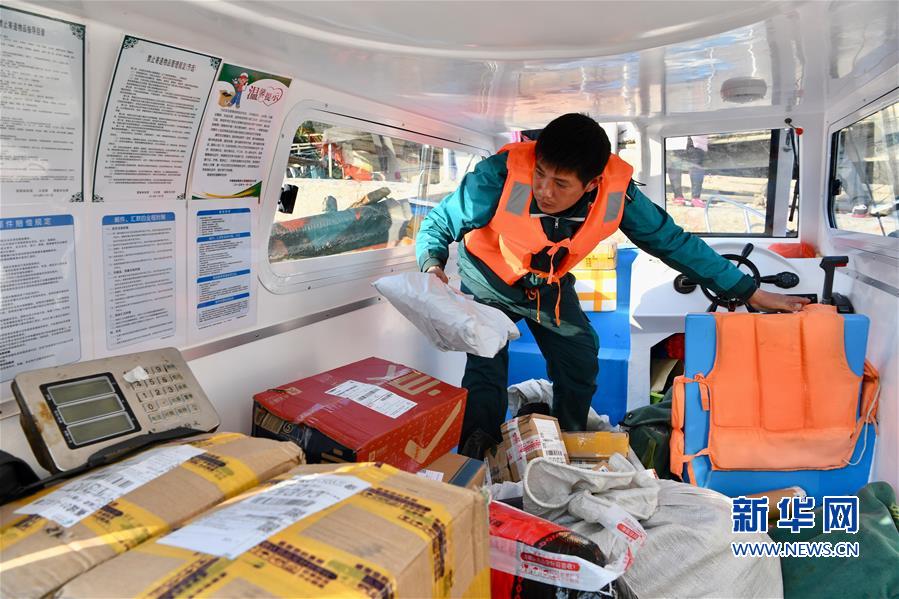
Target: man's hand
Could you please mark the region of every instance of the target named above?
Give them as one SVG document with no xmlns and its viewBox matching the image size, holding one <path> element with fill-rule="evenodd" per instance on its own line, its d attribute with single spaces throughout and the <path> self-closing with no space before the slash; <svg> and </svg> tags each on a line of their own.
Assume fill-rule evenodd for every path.
<svg viewBox="0 0 899 599">
<path fill-rule="evenodd" d="M 796 312 L 802 309 L 802 307 L 811 301 L 804 297 L 792 296 L 776 293 L 772 293 L 759 289 L 749 298 L 748 303 L 758 310 L 769 312 Z"/>
<path fill-rule="evenodd" d="M 442 267 L 437 266 L 432 266 L 425 272 L 433 274 L 444 283 L 447 284 L 449 283 L 448 279 Z"/>
</svg>

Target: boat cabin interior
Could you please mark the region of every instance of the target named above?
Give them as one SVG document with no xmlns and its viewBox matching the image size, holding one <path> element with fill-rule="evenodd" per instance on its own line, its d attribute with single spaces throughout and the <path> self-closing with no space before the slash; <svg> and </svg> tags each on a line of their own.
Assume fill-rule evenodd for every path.
<svg viewBox="0 0 899 599">
<path fill-rule="evenodd" d="M 304 397 L 296 383 L 375 356 L 388 372 L 333 393 L 401 421 L 410 395 L 376 386 L 403 373 L 399 389 L 464 387 L 466 351 L 444 351 L 371 284 L 379 279 L 421 272 L 415 244 L 433 209 L 506 144 L 538 140 L 544 126 L 565 113 L 584 113 L 600 124 L 617 156 L 632 167 L 634 188 L 767 291 L 805 298 L 834 312 L 759 317 L 784 327 L 728 328 L 755 308 L 680 273 L 662 255 L 618 230 L 574 270 L 580 304 L 598 338 L 599 375 L 590 405 L 608 429 L 621 430 L 648 406 L 675 406 L 666 435 L 680 436 L 676 477 L 731 497 L 806 484 L 812 497 L 851 496 L 876 480 L 899 489 L 899 3 L 892 1 L 777 1 L 426 2 L 5 0 L 0 8 L 0 145 L 0 449 L 30 467 L 39 479 L 63 480 L 185 431 L 225 431 L 264 437 L 272 405 Z M 509 386 L 549 378 L 541 340 L 521 320 L 508 347 Z M 313 456 L 307 429 L 298 416 L 279 432 Z M 826 430 L 853 441 L 836 465 L 813 453 L 836 442 Z M 845 376 L 854 385 L 838 426 L 830 423 Z M 458 238 L 445 267 L 451 287 L 460 288 Z M 427 458 L 436 445 L 403 437 L 406 455 Z M 366 432 L 382 425 L 361 417 L 340 426 Z M 727 424 L 753 410 L 755 427 Z M 702 385 L 711 386 L 712 413 Z"/>
</svg>

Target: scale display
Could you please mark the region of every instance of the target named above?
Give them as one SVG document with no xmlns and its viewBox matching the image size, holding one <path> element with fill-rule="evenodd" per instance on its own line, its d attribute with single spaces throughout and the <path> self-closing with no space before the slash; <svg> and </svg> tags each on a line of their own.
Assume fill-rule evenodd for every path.
<svg viewBox="0 0 899 599">
<path fill-rule="evenodd" d="M 101 375 L 42 385 L 40 387 L 69 447 L 73 449 L 140 430 L 139 424 L 114 380 L 111 373 L 105 373 Z"/>
</svg>

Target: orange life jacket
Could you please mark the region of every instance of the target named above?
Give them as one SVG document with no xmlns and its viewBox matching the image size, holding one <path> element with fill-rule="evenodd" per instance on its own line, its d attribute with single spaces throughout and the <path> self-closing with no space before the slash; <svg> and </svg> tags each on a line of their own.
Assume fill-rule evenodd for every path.
<svg viewBox="0 0 899 599">
<path fill-rule="evenodd" d="M 494 217 L 484 227 L 470 231 L 465 237 L 465 248 L 484 263 L 507 284 L 512 285 L 528 273 L 532 273 L 554 285 L 593 250 L 599 243 L 617 230 L 623 214 L 625 196 L 633 171 L 632 167 L 615 155 L 611 155 L 603 172 L 596 197 L 583 224 L 573 237 L 552 243 L 547 237 L 540 220 L 531 215 L 530 207 L 533 200 L 532 179 L 536 164 L 535 151 L 536 142 L 520 142 L 505 145 L 499 152 L 508 152 L 507 164 L 508 174 Z M 546 249 L 550 259 L 549 272 L 532 269 L 531 263 L 532 256 Z M 563 247 L 569 251 L 558 267 L 554 266 L 553 256 Z M 558 301 L 555 314 L 558 322 Z"/>
<path fill-rule="evenodd" d="M 843 319 L 833 307 L 813 303 L 797 314 L 715 313 L 717 336 L 714 366 L 707 376 L 678 377 L 674 380 L 670 464 L 672 473 L 680 476 L 686 464 L 691 483 L 696 484 L 691 462 L 697 455 L 708 455 L 713 470 L 824 470 L 840 468 L 848 465 L 864 423 L 875 423 L 879 376 L 875 368 L 866 361 L 863 375 L 856 375 L 847 364 L 844 348 Z M 708 446 L 695 454 L 684 455 L 684 407 L 686 382 L 699 385 L 702 409 L 709 412 Z M 861 398 L 861 416 L 857 417 Z"/>
</svg>

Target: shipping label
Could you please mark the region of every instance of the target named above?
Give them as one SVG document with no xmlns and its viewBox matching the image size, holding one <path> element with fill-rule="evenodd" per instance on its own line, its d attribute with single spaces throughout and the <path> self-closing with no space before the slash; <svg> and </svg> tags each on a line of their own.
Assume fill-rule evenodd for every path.
<svg viewBox="0 0 899 599">
<path fill-rule="evenodd" d="M 383 388 L 371 384 L 350 380 L 326 391 L 326 393 L 347 399 L 371 409 L 390 418 L 395 419 L 416 406 L 416 402 L 411 401 Z"/>
<path fill-rule="evenodd" d="M 127 461 L 112 465 L 74 480 L 35 501 L 16 510 L 20 514 L 34 514 L 55 522 L 66 528 L 71 527 L 111 502 L 177 467 L 193 457 L 202 454 L 204 450 L 188 445 L 182 445 L 151 450 Z"/>
<path fill-rule="evenodd" d="M 416 473 L 418 476 L 439 482 L 443 481 L 444 474 L 441 472 L 426 469 L 422 469 Z"/>
<path fill-rule="evenodd" d="M 567 453 L 564 444 L 559 435 L 558 429 L 555 421 L 543 419 L 533 419 L 532 423 L 537 431 L 540 439 L 545 457 L 552 462 L 561 463 L 566 463 L 566 457 Z"/>
<path fill-rule="evenodd" d="M 326 509 L 370 487 L 370 483 L 351 475 L 298 475 L 281 482 L 262 492 L 230 506 L 212 513 L 160 539 L 158 543 L 233 559 L 280 531 L 301 519 Z"/>
</svg>

